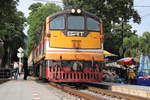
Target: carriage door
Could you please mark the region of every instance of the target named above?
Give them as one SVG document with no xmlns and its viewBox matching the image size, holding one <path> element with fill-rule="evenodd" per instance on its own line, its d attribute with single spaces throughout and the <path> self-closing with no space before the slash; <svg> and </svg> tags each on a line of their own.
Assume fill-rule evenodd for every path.
<svg viewBox="0 0 150 100">
<path fill-rule="evenodd" d="M 42 64 L 42 78 L 46 78 L 46 62 L 45 60 Z"/>
</svg>

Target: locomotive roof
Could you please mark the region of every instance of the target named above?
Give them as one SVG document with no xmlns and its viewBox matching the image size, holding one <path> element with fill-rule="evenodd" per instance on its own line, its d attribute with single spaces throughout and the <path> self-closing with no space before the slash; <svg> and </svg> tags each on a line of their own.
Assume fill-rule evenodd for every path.
<svg viewBox="0 0 150 100">
<path fill-rule="evenodd" d="M 56 17 L 64 14 L 73 14 L 71 11 L 73 9 L 69 9 L 61 11 L 60 11 L 51 15 L 50 14 L 50 18 Z M 98 19 L 100 18 L 95 15 L 91 13 L 81 10 L 81 13 L 80 14 L 76 13 L 75 14 L 76 15 L 80 15 L 81 14 L 89 16 L 94 18 L 98 20 L 100 20 Z M 76 10 L 77 10 L 77 9 L 76 8 Z"/>
</svg>

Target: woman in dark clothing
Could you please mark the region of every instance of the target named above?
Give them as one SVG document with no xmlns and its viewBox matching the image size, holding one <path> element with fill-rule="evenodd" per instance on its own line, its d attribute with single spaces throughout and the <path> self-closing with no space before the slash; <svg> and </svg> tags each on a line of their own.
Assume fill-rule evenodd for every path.
<svg viewBox="0 0 150 100">
<path fill-rule="evenodd" d="M 24 73 L 24 80 L 27 80 L 28 72 L 28 62 L 27 64 L 28 58 L 26 57 L 25 56 L 23 65 Z"/>
</svg>

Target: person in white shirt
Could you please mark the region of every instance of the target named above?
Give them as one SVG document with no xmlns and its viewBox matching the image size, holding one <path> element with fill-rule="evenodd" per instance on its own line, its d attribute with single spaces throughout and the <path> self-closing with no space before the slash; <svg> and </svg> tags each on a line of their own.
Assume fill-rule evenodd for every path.
<svg viewBox="0 0 150 100">
<path fill-rule="evenodd" d="M 17 80 L 19 72 L 19 66 L 18 62 L 14 62 L 14 66 L 13 67 L 15 71 L 14 79 L 16 79 Z"/>
</svg>

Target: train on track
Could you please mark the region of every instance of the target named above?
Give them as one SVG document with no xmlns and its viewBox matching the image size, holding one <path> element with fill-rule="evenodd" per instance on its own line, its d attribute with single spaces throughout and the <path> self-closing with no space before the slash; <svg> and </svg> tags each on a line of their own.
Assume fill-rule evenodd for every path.
<svg viewBox="0 0 150 100">
<path fill-rule="evenodd" d="M 50 81 L 57 82 L 100 82 L 102 79 L 103 72 L 102 67 L 104 64 L 103 43 L 104 36 L 103 35 L 103 24 L 101 20 L 96 16 L 88 12 L 80 10 L 81 9 L 66 9 L 68 10 L 61 11 L 47 17 L 46 18 L 42 27 L 41 33 L 39 38 L 40 38 L 39 42 L 35 44 L 35 45 L 30 54 L 28 58 L 28 64 L 29 66 L 33 66 L 34 70 L 34 74 L 40 77 L 40 78 L 44 78 Z"/>
</svg>

